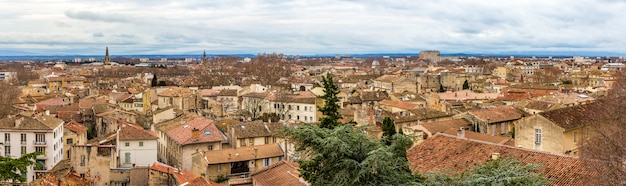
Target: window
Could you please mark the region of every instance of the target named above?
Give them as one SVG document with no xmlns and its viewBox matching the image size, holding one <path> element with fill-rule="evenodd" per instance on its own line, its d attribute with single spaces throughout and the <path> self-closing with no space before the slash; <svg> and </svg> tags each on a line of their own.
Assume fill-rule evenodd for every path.
<svg viewBox="0 0 626 186">
<path fill-rule="evenodd" d="M 276 137 L 272 137 L 272 143 L 276 143 Z"/>
<path fill-rule="evenodd" d="M 5 133 L 5 141 L 4 139 L 5 143 L 6 143 L 10 142 L 10 133 Z"/>
<path fill-rule="evenodd" d="M 577 142 L 577 132 L 573 132 L 573 141 L 576 142 Z"/>
<path fill-rule="evenodd" d="M 143 147 L 144 143 L 143 145 L 143 142 L 139 142 L 139 146 L 142 147 Z"/>
<path fill-rule="evenodd" d="M 279 156 L 277 159 L 279 160 L 277 161 L 282 161 L 283 160 L 283 156 Z"/>
<path fill-rule="evenodd" d="M 8 146 L 6 146 L 5 149 L 5 156 L 8 157 L 10 156 L 11 152 L 10 150 L 12 149 Z"/>
<path fill-rule="evenodd" d="M 216 168 L 218 172 L 221 172 L 221 164 L 218 164 Z"/>
<path fill-rule="evenodd" d="M 20 136 L 21 140 L 21 144 L 26 144 L 26 134 L 21 134 Z"/>
<path fill-rule="evenodd" d="M 125 146 L 128 147 L 129 147 L 129 142 L 125 142 Z"/>
<path fill-rule="evenodd" d="M 265 137 L 265 144 L 269 144 L 270 141 L 270 137 Z"/>
<path fill-rule="evenodd" d="M 125 154 L 125 161 L 123 162 L 127 163 L 130 163 L 131 155 L 132 154 L 128 152 L 126 153 Z"/>
<path fill-rule="evenodd" d="M 213 150 L 213 145 L 209 145 L 208 148 L 208 150 Z"/>
<path fill-rule="evenodd" d="M 309 120 L 312 122 L 314 121 L 312 116 L 308 118 L 310 119 Z"/>
<path fill-rule="evenodd" d="M 81 178 L 85 178 L 85 174 L 83 173 L 81 173 L 80 176 Z"/>
<path fill-rule="evenodd" d="M 240 146 L 246 146 L 246 140 L 244 139 L 240 139 Z"/>
<path fill-rule="evenodd" d="M 270 165 L 271 163 L 271 158 L 266 158 L 264 159 L 263 160 L 263 166 L 265 167 Z"/>
<path fill-rule="evenodd" d="M 26 153 L 26 146 L 21 146 L 21 155 L 27 154 Z"/>
<path fill-rule="evenodd" d="M 298 110 L 300 110 L 300 105 L 299 107 L 298 105 L 296 110 L 300 111 Z"/>
<path fill-rule="evenodd" d="M 304 110 L 305 111 L 307 111 L 307 107 L 305 105 Z"/>
<path fill-rule="evenodd" d="M 535 144 L 540 145 L 541 145 L 542 131 L 541 129 L 535 129 Z"/>
<path fill-rule="evenodd" d="M 67 139 L 66 140 L 66 144 L 73 144 L 73 138 L 69 138 Z"/>
<path fill-rule="evenodd" d="M 292 110 L 291 105 L 288 105 L 288 110 Z"/>
<path fill-rule="evenodd" d="M 300 120 L 300 116 L 298 114 L 297 119 L 298 120 Z"/>
<path fill-rule="evenodd" d="M 34 147 L 36 148 L 36 152 L 40 152 L 44 154 L 45 154 L 45 147 Z"/>
<path fill-rule="evenodd" d="M 80 160 L 80 166 L 85 166 L 85 155 L 81 155 Z"/>
</svg>

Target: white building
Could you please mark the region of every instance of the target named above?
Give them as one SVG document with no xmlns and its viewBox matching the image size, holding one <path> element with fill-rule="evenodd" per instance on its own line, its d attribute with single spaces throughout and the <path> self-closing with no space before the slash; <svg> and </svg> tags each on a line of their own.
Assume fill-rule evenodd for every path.
<svg viewBox="0 0 626 186">
<path fill-rule="evenodd" d="M 129 123 L 122 123 L 117 131 L 117 149 L 118 167 L 149 166 L 157 160 L 157 145 L 158 136 L 152 131 L 143 129 L 141 126 Z"/>
<path fill-rule="evenodd" d="M 36 151 L 45 153 L 36 157 L 36 166 L 30 166 L 25 174 L 22 175 L 26 177 L 27 182 L 30 182 L 46 173 L 46 171 L 51 169 L 59 162 L 63 159 L 63 141 L 62 141 L 64 126 L 63 128 L 64 121 L 60 119 L 48 116 L 38 116 L 32 117 L 19 116 L 11 118 L 5 118 L 0 120 L 0 134 L 4 137 L 2 143 L 4 153 L 0 154 L 6 157 L 18 158 L 23 154 L 36 152 Z"/>
</svg>

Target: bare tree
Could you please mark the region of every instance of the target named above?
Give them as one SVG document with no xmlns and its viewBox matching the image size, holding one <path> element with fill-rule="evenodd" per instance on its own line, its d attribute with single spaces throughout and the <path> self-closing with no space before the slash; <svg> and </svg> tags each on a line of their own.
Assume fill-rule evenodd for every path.
<svg viewBox="0 0 626 186">
<path fill-rule="evenodd" d="M 0 118 L 4 118 L 10 115 L 15 115 L 17 110 L 13 107 L 16 102 L 17 104 L 17 101 L 21 93 L 21 89 L 17 86 L 11 85 L 8 83 L 4 82 L 0 82 Z"/>
<path fill-rule="evenodd" d="M 593 159 L 597 161 L 590 161 L 589 170 L 597 172 L 601 180 L 595 180 L 601 183 L 608 185 L 622 185 L 626 184 L 626 79 L 623 73 L 620 72 L 618 81 L 613 86 L 608 96 L 604 97 L 597 103 L 596 110 L 590 115 L 596 122 L 589 123 L 591 131 L 583 131 L 590 134 L 588 138 L 584 138 L 583 143 L 579 149 L 581 158 Z"/>
</svg>

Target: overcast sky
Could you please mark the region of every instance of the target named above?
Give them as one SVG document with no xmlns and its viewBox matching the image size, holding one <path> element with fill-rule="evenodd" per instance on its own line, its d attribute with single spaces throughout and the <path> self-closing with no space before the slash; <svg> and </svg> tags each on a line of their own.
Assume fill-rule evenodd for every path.
<svg viewBox="0 0 626 186">
<path fill-rule="evenodd" d="M 434 48 L 444 53 L 484 53 L 550 51 L 595 52 L 601 51 L 623 54 L 626 50 L 626 2 L 622 0 L 471 0 L 443 0 L 431 1 L 409 0 L 199 0 L 179 1 L 167 0 L 0 0 L 0 51 L 22 51 L 36 54 L 87 55 L 103 53 L 105 46 L 109 46 L 111 54 L 161 54 L 200 53 L 205 49 L 210 54 L 275 52 L 289 54 L 413 53 Z"/>
</svg>

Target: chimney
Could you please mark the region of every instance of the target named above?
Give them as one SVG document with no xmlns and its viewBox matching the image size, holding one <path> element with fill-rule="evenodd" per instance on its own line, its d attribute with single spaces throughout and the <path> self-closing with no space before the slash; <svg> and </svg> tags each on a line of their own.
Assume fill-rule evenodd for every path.
<svg viewBox="0 0 626 186">
<path fill-rule="evenodd" d="M 458 96 L 456 91 L 454 95 L 456 96 L 454 97 L 458 97 Z"/>
<path fill-rule="evenodd" d="M 492 153 L 491 158 L 493 160 L 498 160 L 500 156 L 500 153 L 494 152 L 496 153 Z"/>
<path fill-rule="evenodd" d="M 193 128 L 192 131 L 191 139 L 194 140 L 198 140 L 200 135 L 200 130 L 195 128 Z"/>
<path fill-rule="evenodd" d="M 45 115 L 48 116 L 50 115 L 50 111 L 49 110 L 45 110 Z"/>
<path fill-rule="evenodd" d="M 465 134 L 463 126 L 462 128 L 461 126 L 457 132 L 457 137 L 461 138 L 465 138 Z"/>
</svg>

